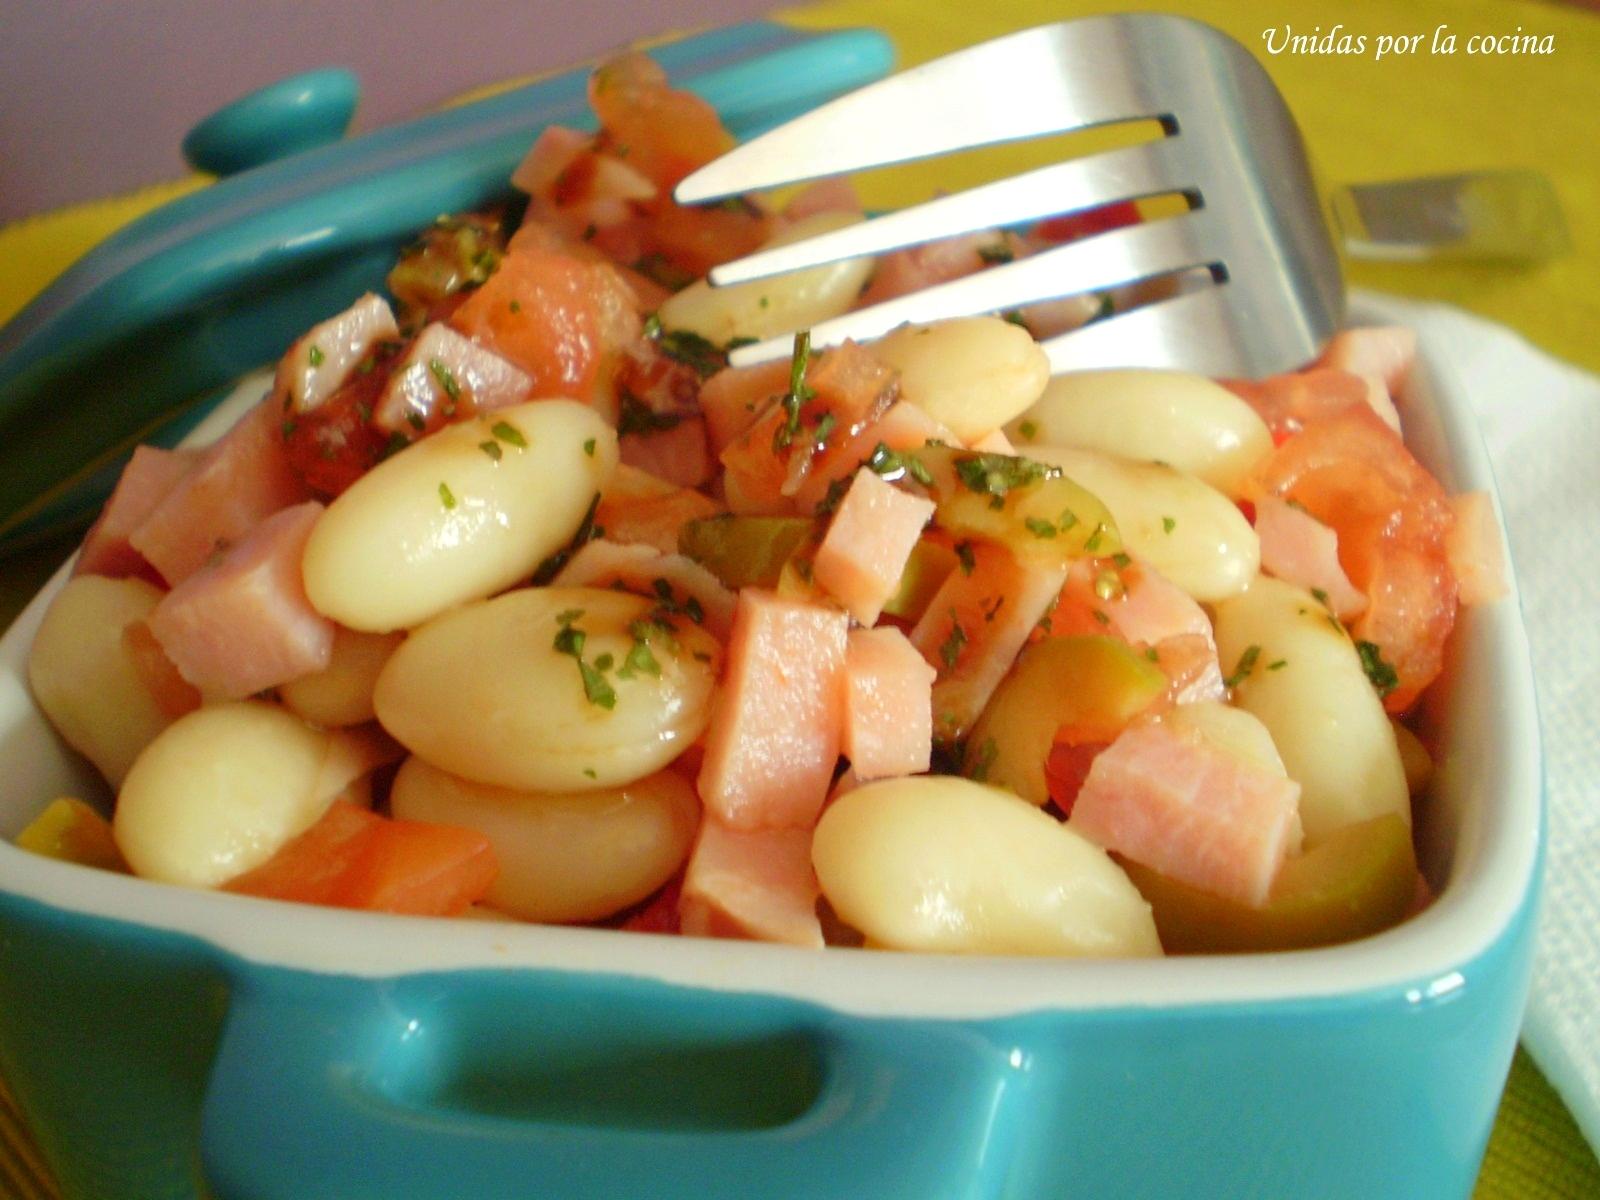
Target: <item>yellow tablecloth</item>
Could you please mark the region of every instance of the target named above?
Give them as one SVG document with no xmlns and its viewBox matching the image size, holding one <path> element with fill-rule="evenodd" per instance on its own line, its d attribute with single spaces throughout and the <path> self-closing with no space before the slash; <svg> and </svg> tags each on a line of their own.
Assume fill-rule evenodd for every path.
<svg viewBox="0 0 1600 1200">
<path fill-rule="evenodd" d="M 1326 179 L 1355 182 L 1407 175 L 1511 166 L 1532 167 L 1552 178 L 1572 228 L 1575 251 L 1570 257 L 1529 271 L 1482 267 L 1356 265 L 1350 273 L 1355 284 L 1454 304 L 1502 322 L 1558 355 L 1600 371 L 1600 152 L 1595 142 L 1595 85 L 1600 82 L 1600 16 L 1528 0 L 1274 0 L 1246 5 L 1227 0 L 839 0 L 784 11 L 782 18 L 811 29 L 866 24 L 889 32 L 908 65 L 1006 31 L 1110 8 L 1178 11 L 1208 21 L 1255 49 L 1284 91 Z M 1559 1100 L 1525 1055 L 1518 1052 L 1476 1194 L 1479 1200 L 1555 1200 L 1600 1196 L 1600 1169 Z M 0 228 L 0 323 L 8 318 L 77 256 L 120 224 L 205 181 L 190 179 Z M 1038 161 L 1039 149 L 1020 146 L 985 152 L 980 166 L 906 168 L 867 182 L 871 201 L 890 205 L 925 197 L 933 186 L 957 186 L 971 171 L 1015 170 Z M 41 1196 L 36 1157 L 28 1152 L 4 1094 L 0 1091 L 0 1193 Z M 0 563 L 0 623 L 7 621 L 68 548 L 50 545 Z M 1268 55 L 1264 31 L 1326 32 L 1337 23 L 1368 40 L 1365 55 Z M 1472 36 L 1513 34 L 1551 35 L 1553 54 L 1487 55 L 1467 52 Z M 1374 59 L 1378 34 L 1425 34 L 1415 55 Z M 1455 54 L 1429 53 L 1436 28 L 1457 35 Z"/>
</svg>

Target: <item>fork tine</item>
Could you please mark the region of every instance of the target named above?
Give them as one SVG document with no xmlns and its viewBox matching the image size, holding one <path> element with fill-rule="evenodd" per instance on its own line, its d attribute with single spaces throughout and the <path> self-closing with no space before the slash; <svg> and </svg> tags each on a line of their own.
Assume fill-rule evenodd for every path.
<svg viewBox="0 0 1600 1200">
<path fill-rule="evenodd" d="M 1228 241 L 1225 226 L 1209 209 L 1198 209 L 1174 217 L 1108 232 L 821 322 L 811 330 L 812 346 L 834 345 L 848 338 L 860 340 L 876 337 L 901 324 L 1010 309 L 1066 295 L 1105 289 L 1153 276 L 1220 261 Z M 742 366 L 789 354 L 793 338 L 785 335 L 734 350 L 731 363 Z"/>
<path fill-rule="evenodd" d="M 1116 18 L 1094 18 L 1030 29 L 948 55 L 856 91 L 738 147 L 684 179 L 674 193 L 680 204 L 695 204 L 738 193 L 931 156 L 982 145 L 1057 133 L 1106 123 L 1165 116 L 1142 87 L 1117 86 L 1100 71 L 1082 69 L 1126 50 L 1123 27 Z"/>
<path fill-rule="evenodd" d="M 733 284 L 852 257 L 864 256 L 974 230 L 1006 226 L 1060 213 L 1077 211 L 1120 200 L 1135 199 L 1181 188 L 1182 145 L 1177 137 L 1051 165 L 897 211 L 862 223 L 754 254 L 712 269 L 709 280 L 715 285 Z"/>
</svg>

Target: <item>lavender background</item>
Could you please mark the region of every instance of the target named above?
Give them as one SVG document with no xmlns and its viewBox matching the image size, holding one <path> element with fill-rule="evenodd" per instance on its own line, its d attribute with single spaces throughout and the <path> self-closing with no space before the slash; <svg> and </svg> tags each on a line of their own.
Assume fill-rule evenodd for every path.
<svg viewBox="0 0 1600 1200">
<path fill-rule="evenodd" d="M 321 4 L 302 0 L 0 0 L 0 222 L 180 176 L 186 169 L 177 150 L 187 129 L 212 110 L 246 92 L 307 68 L 335 65 L 351 67 L 362 81 L 362 102 L 352 129 L 366 129 L 403 119 L 478 85 L 563 65 L 647 36 L 761 16 L 775 0 L 519 0 L 346 0 Z"/>
</svg>

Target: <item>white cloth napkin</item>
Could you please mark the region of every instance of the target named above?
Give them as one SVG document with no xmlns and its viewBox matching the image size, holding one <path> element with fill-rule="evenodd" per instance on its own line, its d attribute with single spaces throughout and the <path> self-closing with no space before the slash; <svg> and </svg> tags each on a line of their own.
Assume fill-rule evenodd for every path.
<svg viewBox="0 0 1600 1200">
<path fill-rule="evenodd" d="M 1417 329 L 1428 354 L 1452 361 L 1465 384 L 1482 428 L 1497 480 L 1531 645 L 1545 756 L 1549 825 L 1546 887 L 1529 1004 L 1523 1028 L 1524 1044 L 1571 1111 L 1591 1146 L 1600 1154 L 1600 378 L 1544 354 L 1507 328 L 1444 306 L 1364 296 L 1381 315 Z"/>
</svg>

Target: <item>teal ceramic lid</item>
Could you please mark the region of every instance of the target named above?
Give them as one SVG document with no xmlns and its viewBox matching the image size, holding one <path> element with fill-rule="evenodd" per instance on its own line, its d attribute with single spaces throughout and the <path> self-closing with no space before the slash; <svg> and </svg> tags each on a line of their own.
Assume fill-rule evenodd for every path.
<svg viewBox="0 0 1600 1200">
<path fill-rule="evenodd" d="M 214 185 L 174 201 L 122 229 L 86 255 L 0 331 L 0 551 L 83 522 L 96 511 L 136 441 L 175 444 L 232 379 L 275 358 L 309 325 L 344 307 L 364 291 L 379 289 L 400 247 L 437 216 L 509 197 L 508 176 L 541 129 L 553 122 L 592 128 L 582 69 L 413 121 L 340 141 L 357 102 L 356 82 L 347 71 L 326 70 L 295 77 L 242 98 L 197 125 L 183 146 L 192 164 L 226 176 Z M 749 23 L 700 35 L 650 50 L 677 82 L 712 102 L 735 135 L 746 138 L 888 72 L 893 53 L 887 39 L 872 30 L 807 35 L 770 23 Z"/>
</svg>

